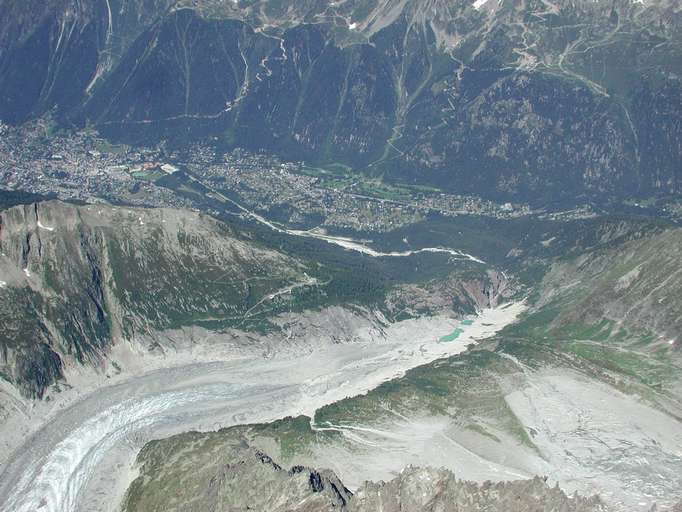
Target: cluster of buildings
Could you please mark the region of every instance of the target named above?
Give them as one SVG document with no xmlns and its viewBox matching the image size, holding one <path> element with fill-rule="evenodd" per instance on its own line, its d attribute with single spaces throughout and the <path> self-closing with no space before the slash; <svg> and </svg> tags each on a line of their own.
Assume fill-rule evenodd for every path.
<svg viewBox="0 0 682 512">
<path fill-rule="evenodd" d="M 215 189 L 231 195 L 249 209 L 260 212 L 273 220 L 306 226 L 315 225 L 364 231 L 386 232 L 423 220 L 428 214 L 435 213 L 447 216 L 464 215 L 482 215 L 499 218 L 518 217 L 532 213 L 530 206 L 508 203 L 500 204 L 473 196 L 463 196 L 419 189 L 400 188 L 399 198 L 386 198 L 386 191 L 391 189 L 390 185 L 382 185 L 381 190 L 373 194 L 371 181 L 351 174 L 343 176 L 319 169 L 310 170 L 303 162 L 282 162 L 269 155 L 249 154 L 239 151 L 217 157 L 207 148 L 196 150 L 198 157 L 192 156 L 186 164 L 188 170 Z"/>
<path fill-rule="evenodd" d="M 162 148 L 135 148 L 111 145 L 92 131 L 57 133 L 48 120 L 39 120 L 17 128 L 0 126 L 0 178 L 3 188 L 47 195 L 56 194 L 60 199 L 92 202 L 107 201 L 143 206 L 194 208 L 191 200 L 163 185 L 160 179 L 185 170 L 218 190 L 241 202 L 246 208 L 263 214 L 272 220 L 300 226 L 320 226 L 371 232 L 385 232 L 418 222 L 433 212 L 446 216 L 463 215 L 482 215 L 504 218 L 531 214 L 530 208 L 523 205 L 499 204 L 471 196 L 463 196 L 402 186 L 398 188 L 383 183 L 375 189 L 375 182 L 357 175 L 307 167 L 303 162 L 283 162 L 273 156 L 237 150 L 224 154 L 207 145 L 198 145 L 183 153 L 169 152 Z"/>
<path fill-rule="evenodd" d="M 158 151 L 149 149 L 133 150 L 125 146 L 112 146 L 92 133 L 87 132 L 51 133 L 51 127 L 46 121 L 40 120 L 17 128 L 2 127 L 0 141 L 0 182 L 5 189 L 26 191 L 44 195 L 54 194 L 61 199 L 93 202 L 104 201 L 121 202 L 133 205 L 188 207 L 188 202 L 171 191 L 155 184 L 153 180 L 146 180 L 139 172 L 156 170 L 167 175 L 178 170 L 164 161 Z"/>
</svg>

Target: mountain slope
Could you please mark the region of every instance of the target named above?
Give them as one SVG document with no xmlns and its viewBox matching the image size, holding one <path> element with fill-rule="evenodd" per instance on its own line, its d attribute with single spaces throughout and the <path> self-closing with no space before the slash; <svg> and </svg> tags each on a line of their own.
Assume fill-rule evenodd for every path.
<svg viewBox="0 0 682 512">
<path fill-rule="evenodd" d="M 556 263 L 545 277 L 541 285 L 541 296 L 536 307 L 540 310 L 555 311 L 559 314 L 548 326 L 548 334 L 555 334 L 563 329 L 580 324 L 587 328 L 604 322 L 610 325 L 601 334 L 608 337 L 610 330 L 615 337 L 619 328 L 651 333 L 655 347 L 680 349 L 679 337 L 682 333 L 682 321 L 679 298 L 682 294 L 678 253 L 682 248 L 682 229 L 671 229 L 613 247 L 607 247 L 583 255 L 577 258 Z"/>
<path fill-rule="evenodd" d="M 39 397 L 73 365 L 121 372 L 125 363 L 111 355 L 112 346 L 121 343 L 140 355 L 192 354 L 194 350 L 257 354 L 296 350 L 308 353 L 321 344 L 385 340 L 389 326 L 406 319 L 430 316 L 457 318 L 495 305 L 516 293 L 515 286 L 500 272 L 485 264 L 467 260 L 453 260 L 446 255 L 428 253 L 411 257 L 377 258 L 331 246 L 326 242 L 248 229 L 242 224 L 226 224 L 199 213 L 168 209 L 143 209 L 97 205 L 79 206 L 53 201 L 16 206 L 0 212 L 0 319 L 5 327 L 0 335 L 0 375 L 28 396 Z M 422 262 L 427 270 L 418 271 Z"/>
<path fill-rule="evenodd" d="M 75 206 L 57 202 L 47 202 L 18 207 L 0 212 L 0 296 L 3 328 L 0 338 L 3 376 L 21 388 L 25 393 L 40 396 L 45 388 L 61 376 L 64 364 L 73 361 L 99 366 L 106 357 L 112 342 L 135 338 L 146 333 L 220 319 L 236 323 L 261 297 L 289 285 L 312 282 L 304 276 L 305 267 L 298 261 L 245 240 L 225 225 L 192 212 L 115 208 L 104 206 Z"/>
<path fill-rule="evenodd" d="M 123 507 L 128 512 L 163 509 L 172 511 L 209 510 L 328 511 L 338 510 L 360 512 L 409 510 L 415 512 L 438 511 L 497 511 L 512 512 L 557 510 L 582 512 L 606 510 L 597 498 L 568 497 L 558 488 L 551 488 L 539 478 L 527 481 L 483 485 L 457 480 L 453 474 L 445 470 L 408 468 L 390 482 L 366 483 L 353 494 L 329 471 L 320 472 L 296 465 L 287 472 L 262 452 L 241 439 L 227 440 L 218 438 L 218 433 L 211 436 L 188 433 L 174 438 L 149 444 L 138 457 L 143 463 L 140 477 L 132 484 Z M 169 464 L 165 459 L 170 450 L 175 460 Z M 179 484 L 185 491 L 177 492 Z"/>
<path fill-rule="evenodd" d="M 0 20 L 0 34 L 9 43 L 0 58 L 0 119 L 17 123 L 55 108 L 63 124 L 93 124 L 110 138 L 134 142 L 167 140 L 178 146 L 211 137 L 219 148 L 245 147 L 318 163 L 338 163 L 394 180 L 438 185 L 447 189 L 499 198 L 518 198 L 535 203 L 560 200 L 566 203 L 680 193 L 679 160 L 682 154 L 680 39 L 682 35 L 682 12 L 678 3 L 665 0 L 644 3 L 627 0 L 609 1 L 543 2 L 535 0 L 491 2 L 476 10 L 469 1 L 418 1 L 274 2 L 158 1 L 136 6 L 111 0 L 105 3 L 62 1 L 34 20 L 12 1 L 12 15 Z"/>
<path fill-rule="evenodd" d="M 470 480 L 521 478 L 544 474 L 563 489 L 585 495 L 599 494 L 608 510 L 648 510 L 655 503 L 670 507 L 680 499 L 682 397 L 680 393 L 679 312 L 679 285 L 675 265 L 681 236 L 679 228 L 661 228 L 634 235 L 624 222 L 605 223 L 589 237 L 591 247 L 555 260 L 531 297 L 529 313 L 494 337 L 465 353 L 415 368 L 363 395 L 351 397 L 318 409 L 312 417 L 287 418 L 267 424 L 236 427 L 213 433 L 194 433 L 149 444 L 141 453 L 142 476 L 128 492 L 131 511 L 140 504 L 169 503 L 157 485 L 173 491 L 175 478 L 194 478 L 192 497 L 210 480 L 196 475 L 192 468 L 203 467 L 202 459 L 231 444 L 240 441 L 271 454 L 283 464 L 329 467 L 349 486 L 362 488 L 357 494 L 373 506 L 394 493 L 401 483 L 361 487 L 366 477 L 391 479 L 407 464 L 443 466 Z M 407 475 L 429 476 L 439 489 L 451 487 L 439 474 L 407 470 Z M 426 482 L 428 502 L 448 507 L 449 491 L 432 500 Z M 157 453 L 185 462 L 163 463 Z"/>
</svg>

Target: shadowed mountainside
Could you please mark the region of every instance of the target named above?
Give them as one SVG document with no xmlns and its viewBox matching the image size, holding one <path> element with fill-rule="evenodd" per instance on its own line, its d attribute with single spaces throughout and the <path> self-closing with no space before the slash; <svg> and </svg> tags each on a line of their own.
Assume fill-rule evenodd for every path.
<svg viewBox="0 0 682 512">
<path fill-rule="evenodd" d="M 116 0 L 76 2 L 66 0 L 41 7 L 42 16 L 31 16 L 15 1 L 0 22 L 0 40 L 8 43 L 0 55 L 0 119 L 16 123 L 55 109 L 63 124 L 92 124 L 114 140 L 154 143 L 165 139 L 176 145 L 210 137 L 221 148 L 245 147 L 318 163 L 340 163 L 394 180 L 438 185 L 450 190 L 499 198 L 518 198 L 529 202 L 603 200 L 680 193 L 679 160 L 682 154 L 680 45 L 682 12 L 678 3 L 664 0 L 643 3 L 627 0 L 552 2 L 535 0 L 488 2 L 478 11 L 467 1 L 419 1 L 273 2 L 158 1 L 133 4 Z"/>
</svg>

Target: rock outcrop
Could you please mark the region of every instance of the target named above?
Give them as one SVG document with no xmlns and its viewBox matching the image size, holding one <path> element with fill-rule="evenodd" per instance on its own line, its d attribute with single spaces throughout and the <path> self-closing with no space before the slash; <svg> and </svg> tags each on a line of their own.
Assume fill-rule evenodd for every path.
<svg viewBox="0 0 682 512">
<path fill-rule="evenodd" d="M 197 437 L 192 446 L 196 451 L 182 451 L 173 454 L 172 460 L 174 464 L 171 468 L 163 458 L 158 458 L 157 445 L 151 444 L 140 457 L 148 457 L 142 469 L 143 473 L 130 487 L 127 498 L 127 510 L 146 511 L 157 510 L 180 511 L 227 511 L 266 510 L 272 512 L 285 512 L 295 510 L 309 512 L 344 510 L 352 495 L 333 473 L 297 466 L 285 471 L 267 455 L 244 442 L 236 441 L 228 447 L 224 445 L 216 452 L 209 441 Z M 197 453 L 202 455 L 201 465 L 196 467 Z M 210 453 L 210 460 L 203 458 Z"/>
<path fill-rule="evenodd" d="M 386 483 L 368 483 L 357 492 L 352 500 L 350 510 L 354 512 L 372 512 L 380 510 L 384 512 L 399 512 L 403 511 L 426 512 L 547 512 L 555 511 L 590 512 L 607 510 L 598 497 L 585 498 L 578 496 L 569 497 L 557 487 L 549 487 L 544 479 L 538 477 L 524 481 L 494 483 L 488 482 L 480 484 L 458 480 L 452 472 L 441 469 L 408 467 L 396 478 Z"/>
<path fill-rule="evenodd" d="M 101 366 L 113 343 L 153 332 L 185 326 L 237 321 L 262 297 L 294 283 L 307 283 L 301 262 L 248 240 L 226 225 L 194 212 L 163 209 L 157 210 L 120 208 L 101 205 L 79 206 L 53 201 L 16 207 L 0 212 L 0 332 L 0 374 L 29 396 L 40 397 L 45 389 L 63 374 L 64 365 L 74 363 Z"/>
<path fill-rule="evenodd" d="M 189 433 L 166 440 L 151 443 L 144 448 L 138 459 L 141 464 L 141 474 L 129 488 L 123 508 L 127 512 L 162 510 L 170 512 L 209 511 L 215 512 L 254 511 L 283 512 L 287 511 L 314 512 L 346 511 L 351 512 L 554 512 L 600 512 L 606 510 L 599 498 L 569 497 L 557 487 L 551 488 L 541 477 L 525 481 L 480 484 L 458 480 L 451 471 L 409 467 L 392 481 L 376 483 L 367 482 L 353 495 L 332 472 L 316 470 L 300 466 L 285 470 L 260 450 L 237 438 L 225 443 L 219 433 L 209 434 Z"/>
</svg>

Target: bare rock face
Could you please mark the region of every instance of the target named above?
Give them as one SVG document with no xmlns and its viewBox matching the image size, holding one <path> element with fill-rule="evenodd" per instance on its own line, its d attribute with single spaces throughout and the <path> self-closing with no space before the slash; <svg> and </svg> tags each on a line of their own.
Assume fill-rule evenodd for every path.
<svg viewBox="0 0 682 512">
<path fill-rule="evenodd" d="M 598 498 L 569 497 L 557 487 L 551 489 L 541 477 L 525 481 L 479 484 L 457 480 L 452 472 L 442 469 L 408 467 L 397 477 L 389 482 L 365 483 L 354 496 L 331 471 L 317 471 L 300 465 L 286 471 L 244 437 L 226 435 L 220 432 L 204 434 L 194 432 L 150 443 L 143 449 L 138 458 L 141 468 L 140 475 L 129 488 L 123 508 L 126 512 L 161 510 L 170 512 L 209 511 L 219 512 L 251 510 L 274 512 L 282 511 L 413 512 L 599 512 L 607 510 Z"/>
<path fill-rule="evenodd" d="M 209 319 L 239 318 L 252 306 L 253 297 L 261 297 L 282 287 L 301 281 L 304 268 L 299 261 L 245 239 L 227 225 L 193 212 L 163 209 L 154 210 L 98 206 L 77 206 L 55 201 L 11 208 L 0 212 L 0 326 L 0 372 L 27 396 L 40 397 L 45 389 L 61 377 L 65 365 L 72 363 L 99 366 L 106 357 L 112 344 L 133 338 L 135 334 L 177 328 Z M 262 277 L 256 284 L 248 282 L 247 277 Z"/>
<path fill-rule="evenodd" d="M 416 511 L 423 512 L 530 512 L 569 511 L 582 512 L 606 510 L 597 497 L 587 498 L 569 497 L 557 487 L 551 489 L 542 478 L 537 477 L 531 480 L 523 481 L 479 484 L 457 480 L 452 472 L 442 469 L 407 467 L 399 476 L 387 483 L 368 483 L 356 493 L 349 509 L 354 512 L 367 512 L 381 510 L 385 512 Z"/>
<path fill-rule="evenodd" d="M 345 510 L 351 494 L 332 472 L 315 470 L 301 466 L 296 466 L 288 470 L 282 468 L 263 452 L 241 440 L 235 440 L 227 445 L 215 442 L 215 436 L 190 433 L 170 441 L 174 448 L 179 447 L 167 461 L 162 455 L 164 442 L 150 443 L 140 455 L 145 460 L 141 477 L 134 481 L 128 492 L 125 507 L 128 511 L 164 510 L 169 512 L 199 511 L 230 512 L 252 510 L 265 510 L 273 512 L 300 511 L 319 512 Z"/>
<path fill-rule="evenodd" d="M 490 269 L 486 275 L 466 278 L 453 274 L 446 279 L 435 280 L 424 285 L 410 284 L 395 287 L 388 295 L 386 299 L 386 309 L 393 314 L 400 312 L 407 313 L 412 316 L 418 316 L 426 312 L 435 313 L 450 314 L 454 311 L 465 315 L 472 310 L 476 311 L 497 306 L 501 302 L 510 298 L 517 291 L 512 282 L 501 272 Z"/>
</svg>

